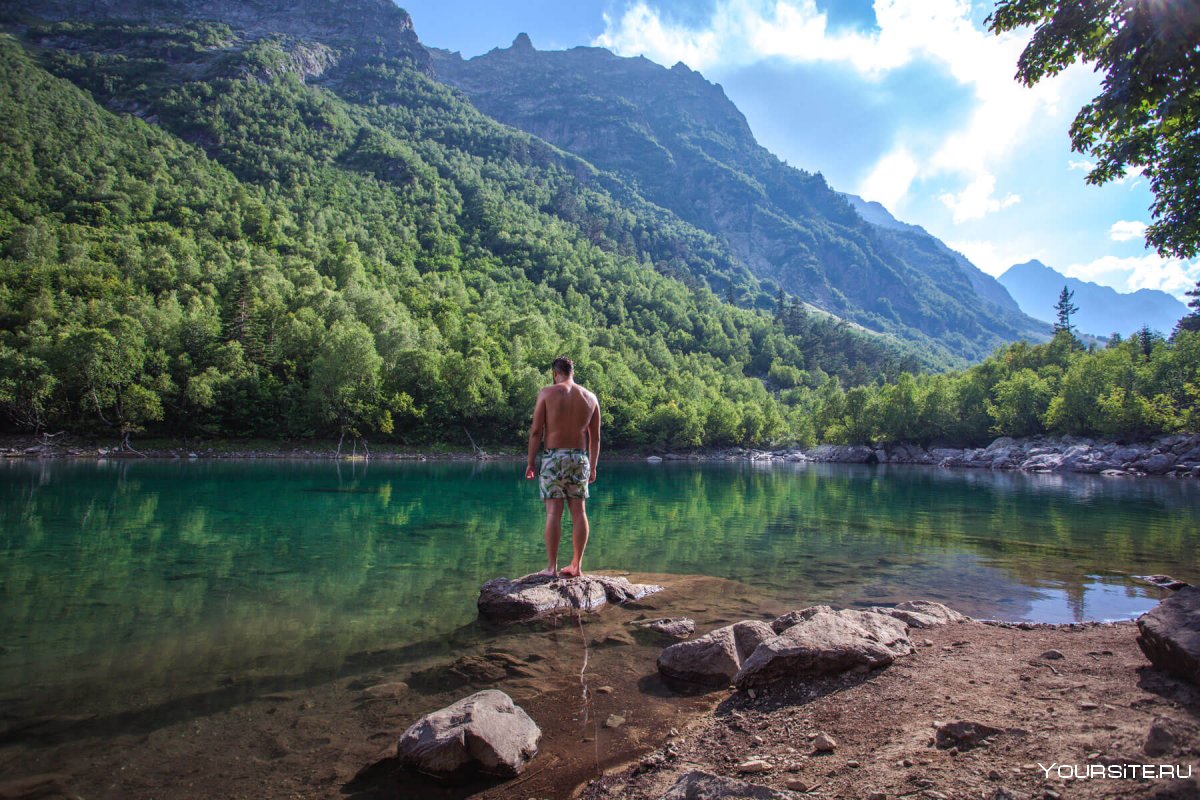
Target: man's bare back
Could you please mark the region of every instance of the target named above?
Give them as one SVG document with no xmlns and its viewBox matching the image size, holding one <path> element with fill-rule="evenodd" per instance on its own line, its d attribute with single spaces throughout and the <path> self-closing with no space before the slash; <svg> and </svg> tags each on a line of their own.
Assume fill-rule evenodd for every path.
<svg viewBox="0 0 1200 800">
<path fill-rule="evenodd" d="M 544 432 L 543 443 L 546 448 L 564 448 L 587 449 L 587 426 L 598 409 L 598 402 L 594 394 L 572 381 L 546 386 L 539 392 L 538 403 L 543 407 L 544 419 Z M 537 409 L 535 405 L 535 428 L 537 425 Z"/>
<path fill-rule="evenodd" d="M 573 363 L 562 357 L 554 363 L 554 384 L 543 388 L 538 394 L 529 439 L 526 479 L 535 478 L 539 450 L 545 446 L 539 477 L 539 492 L 547 508 L 546 535 L 548 563 L 544 574 L 568 577 L 580 575 L 580 563 L 588 536 L 588 525 L 585 508 L 589 484 L 595 481 L 600 439 L 600 410 L 596 395 L 573 381 Z M 557 562 L 559 527 L 564 503 L 570 508 L 572 520 L 573 558 L 570 566 L 558 573 Z"/>
</svg>

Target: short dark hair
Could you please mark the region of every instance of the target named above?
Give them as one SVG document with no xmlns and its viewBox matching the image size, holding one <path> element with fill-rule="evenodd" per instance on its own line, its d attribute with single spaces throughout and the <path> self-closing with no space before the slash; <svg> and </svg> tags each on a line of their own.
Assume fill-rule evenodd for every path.
<svg viewBox="0 0 1200 800">
<path fill-rule="evenodd" d="M 570 358 L 563 356 L 559 356 L 553 361 L 552 366 L 553 371 L 566 376 L 570 376 L 573 374 L 574 364 Z"/>
</svg>

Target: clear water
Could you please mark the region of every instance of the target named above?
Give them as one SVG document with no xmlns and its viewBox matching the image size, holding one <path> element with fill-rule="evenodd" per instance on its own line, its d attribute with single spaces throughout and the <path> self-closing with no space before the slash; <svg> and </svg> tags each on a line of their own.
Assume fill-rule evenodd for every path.
<svg viewBox="0 0 1200 800">
<path fill-rule="evenodd" d="M 0 711 L 6 717 L 94 708 L 114 709 L 149 699 L 157 692 L 209 686 L 231 675 L 337 673 L 349 660 L 381 648 L 413 647 L 423 655 L 444 646 L 474 621 L 478 586 L 490 577 L 520 575 L 542 567 L 542 509 L 520 463 L 450 464 L 214 461 L 29 462 L 13 460 L 0 464 Z M 1058 622 L 1132 617 L 1157 603 L 1161 592 L 1130 579 L 1135 574 L 1162 573 L 1199 580 L 1200 487 L 1195 482 L 822 465 L 606 463 L 589 504 L 593 533 L 584 568 L 704 575 L 735 579 L 774 604 L 875 604 L 917 597 L 941 600 L 975 616 Z"/>
</svg>

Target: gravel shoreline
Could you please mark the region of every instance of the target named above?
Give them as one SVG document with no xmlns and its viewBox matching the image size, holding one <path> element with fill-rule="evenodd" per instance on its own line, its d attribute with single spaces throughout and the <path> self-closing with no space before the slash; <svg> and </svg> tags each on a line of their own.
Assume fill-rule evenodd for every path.
<svg viewBox="0 0 1200 800">
<path fill-rule="evenodd" d="M 1192 686 L 1151 668 L 1136 644 L 1133 622 L 1070 625 L 1008 626 L 973 622 L 914 632 L 921 645 L 914 654 L 868 675 L 849 675 L 785 684 L 751 694 L 729 691 L 712 713 L 704 714 L 637 761 L 578 788 L 573 796 L 586 800 L 657 800 L 688 772 L 704 772 L 726 781 L 742 781 L 779 793 L 727 795 L 784 798 L 922 798 L 928 800 L 983 798 L 987 800 L 1126 797 L 1189 798 L 1200 796 L 1197 778 L 1158 777 L 1169 764 L 1172 773 L 1200 775 L 1200 693 Z M 949 747 L 934 738 L 939 726 L 958 721 L 987 725 L 1000 732 L 977 744 Z M 1133 779 L 1130 765 L 1155 765 L 1156 777 Z M 1152 746 L 1152 728 L 1170 731 L 1167 745 Z M 1116 766 L 1126 778 L 1099 777 L 1095 770 Z"/>
</svg>

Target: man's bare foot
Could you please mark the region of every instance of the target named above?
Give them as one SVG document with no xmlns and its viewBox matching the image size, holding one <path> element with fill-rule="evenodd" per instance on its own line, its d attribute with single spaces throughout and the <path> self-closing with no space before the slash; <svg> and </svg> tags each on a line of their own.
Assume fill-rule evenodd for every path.
<svg viewBox="0 0 1200 800">
<path fill-rule="evenodd" d="M 565 578 L 578 577 L 581 575 L 581 571 L 579 567 L 572 566 L 568 566 L 559 571 L 558 577 Z"/>
<path fill-rule="evenodd" d="M 556 569 L 546 568 L 536 574 L 540 576 L 557 577 L 558 574 Z"/>
</svg>

